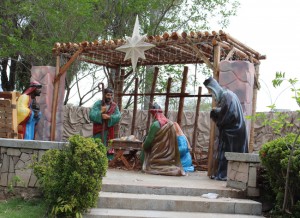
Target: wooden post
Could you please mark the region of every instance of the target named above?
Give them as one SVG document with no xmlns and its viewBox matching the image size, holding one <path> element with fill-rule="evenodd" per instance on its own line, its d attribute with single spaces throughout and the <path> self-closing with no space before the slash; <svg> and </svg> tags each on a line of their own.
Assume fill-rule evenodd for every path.
<svg viewBox="0 0 300 218">
<path fill-rule="evenodd" d="M 198 95 L 196 109 L 195 118 L 194 127 L 194 131 L 192 141 L 192 154 L 196 153 L 195 152 L 196 143 L 197 131 L 198 125 L 198 121 L 200 110 L 201 97 L 202 91 L 202 87 L 198 87 Z"/>
<path fill-rule="evenodd" d="M 150 104 L 151 103 L 153 103 L 155 90 L 157 80 L 159 71 L 159 68 L 157 67 L 155 67 L 154 72 L 153 78 L 150 95 L 150 99 L 149 103 Z M 147 121 L 146 132 L 148 132 L 150 125 L 151 115 L 149 111 L 148 112 L 148 116 Z M 150 108 L 150 106 L 152 105 L 149 105 L 149 110 Z"/>
<path fill-rule="evenodd" d="M 255 72 L 254 81 L 253 90 L 252 107 L 252 116 L 254 117 L 256 114 L 257 95 L 257 94 L 259 87 L 259 64 L 255 64 Z M 254 119 L 252 119 L 251 122 L 250 136 L 249 145 L 249 153 L 252 153 L 254 149 Z"/>
<path fill-rule="evenodd" d="M 53 141 L 55 140 L 56 122 L 56 113 L 58 101 L 58 95 L 60 78 L 69 68 L 71 65 L 81 53 L 83 50 L 83 48 L 80 48 L 69 60 L 61 69 L 60 66 L 60 57 L 61 56 L 57 55 L 56 64 L 56 76 L 54 80 L 54 85 L 53 90 L 54 88 L 53 95 L 52 106 L 51 121 L 51 125 L 50 140 Z"/>
<path fill-rule="evenodd" d="M 183 112 L 184 100 L 184 96 L 181 96 L 179 102 L 179 106 L 177 118 L 177 123 L 178 123 L 180 127 L 181 125 L 181 121 Z M 181 93 L 184 94 L 185 92 L 187 80 L 188 68 L 187 66 L 184 67 L 182 83 L 181 88 Z"/>
<path fill-rule="evenodd" d="M 131 135 L 134 135 L 134 131 L 136 118 L 137 110 L 137 102 L 138 94 L 137 96 L 138 92 L 138 82 L 139 82 L 138 78 L 135 78 L 135 84 L 134 99 L 134 106 L 133 113 L 132 124 L 131 131 Z"/>
<path fill-rule="evenodd" d="M 59 80 L 55 80 L 53 90 L 54 88 L 53 97 L 52 105 L 51 122 L 51 127 L 50 140 L 53 141 L 55 140 L 56 121 L 56 114 L 57 106 L 58 96 L 59 84 Z M 57 55 L 56 60 L 56 78 L 58 77 L 60 70 L 60 57 L 61 56 Z"/>
<path fill-rule="evenodd" d="M 118 96 L 118 102 L 117 102 L 120 112 L 122 109 L 122 95 L 119 94 L 122 94 L 123 90 L 124 82 L 125 70 L 123 69 L 121 69 L 121 73 L 119 87 L 115 96 Z"/>
<path fill-rule="evenodd" d="M 210 126 L 210 136 L 208 154 L 208 176 L 211 176 L 215 174 L 215 172 L 217 165 L 217 161 L 214 161 L 213 158 L 214 147 L 215 135 L 215 130 L 216 126 L 214 122 L 211 119 Z M 219 45 L 215 45 L 214 48 L 214 64 L 213 78 L 217 80 L 218 82 L 219 78 L 219 72 L 220 54 L 220 47 Z M 212 107 L 216 107 L 216 103 L 214 99 L 212 99 Z"/>
<path fill-rule="evenodd" d="M 172 79 L 170 76 L 168 79 L 166 94 L 165 109 L 165 116 L 168 117 L 168 113 L 169 103 L 170 94 Z"/>
<path fill-rule="evenodd" d="M 121 93 L 123 88 L 121 85 L 122 81 L 121 80 L 120 69 L 119 67 L 114 70 L 116 70 L 115 72 L 114 93 L 114 97 L 115 101 L 119 108 L 119 110 L 121 110 L 122 104 L 122 96 L 121 96 L 117 93 Z M 118 138 L 119 135 L 119 131 L 120 125 L 118 122 L 115 126 L 114 124 L 114 138 Z M 123 70 L 124 71 L 122 68 L 121 73 L 121 75 Z M 123 72 L 124 75 L 126 73 L 124 72 Z"/>
</svg>

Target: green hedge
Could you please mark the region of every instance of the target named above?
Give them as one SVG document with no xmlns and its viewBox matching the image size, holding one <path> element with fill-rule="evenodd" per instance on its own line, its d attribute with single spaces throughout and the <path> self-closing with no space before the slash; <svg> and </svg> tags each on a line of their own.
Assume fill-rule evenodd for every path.
<svg viewBox="0 0 300 218">
<path fill-rule="evenodd" d="M 290 150 L 294 143 L 296 135 L 294 134 L 289 134 L 289 135 L 274 140 L 264 144 L 261 149 L 259 153 L 262 163 L 262 164 L 266 169 L 267 177 L 270 185 L 273 191 L 276 196 L 276 204 L 278 209 L 280 209 L 283 203 L 285 186 L 286 175 L 289 157 L 290 155 Z M 300 211 L 296 206 L 299 205 L 300 189 L 300 149 L 299 147 L 300 143 L 300 139 L 298 138 L 292 158 L 289 177 L 290 175 L 289 184 L 288 183 L 289 189 L 288 208 L 295 213 L 298 214 Z"/>
<path fill-rule="evenodd" d="M 41 161 L 35 162 L 33 167 L 39 183 L 41 186 L 45 199 L 51 210 L 51 214 L 57 217 L 81 217 L 83 212 L 90 208 L 94 207 L 97 201 L 99 192 L 101 190 L 102 180 L 107 171 L 108 161 L 106 154 L 106 147 L 102 144 L 100 139 L 87 138 L 77 135 L 75 135 L 69 138 L 69 142 L 65 149 L 61 150 L 48 150 L 43 156 Z"/>
</svg>

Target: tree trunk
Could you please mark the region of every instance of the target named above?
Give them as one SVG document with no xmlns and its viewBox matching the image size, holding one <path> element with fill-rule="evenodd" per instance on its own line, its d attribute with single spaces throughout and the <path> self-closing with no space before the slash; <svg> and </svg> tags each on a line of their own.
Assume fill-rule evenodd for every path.
<svg viewBox="0 0 300 218">
<path fill-rule="evenodd" d="M 9 67 L 9 60 L 7 59 L 3 59 L 1 62 L 1 77 L 2 87 L 4 91 L 13 91 L 15 88 L 15 78 L 17 67 L 17 62 L 14 58 L 10 60 L 11 63 Z M 8 75 L 8 67 L 9 69 L 9 78 Z"/>
</svg>

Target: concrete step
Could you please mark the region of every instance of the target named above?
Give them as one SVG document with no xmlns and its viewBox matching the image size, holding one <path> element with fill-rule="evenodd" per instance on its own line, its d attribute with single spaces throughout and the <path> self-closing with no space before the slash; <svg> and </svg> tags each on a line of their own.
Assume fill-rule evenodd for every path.
<svg viewBox="0 0 300 218">
<path fill-rule="evenodd" d="M 87 218 L 99 218 L 97 217 L 106 218 L 180 218 L 184 217 L 189 218 L 262 218 L 262 216 L 249 215 L 235 214 L 229 214 L 213 213 L 191 212 L 187 212 L 165 211 L 142 210 L 119 209 L 118 209 L 117 209 L 95 208 L 97 209 L 92 209 L 89 214 L 85 214 L 84 217 Z"/>
<path fill-rule="evenodd" d="M 167 211 L 195 212 L 210 213 L 240 214 L 257 215 L 261 215 L 261 203 L 246 199 L 242 199 L 226 198 L 222 197 L 215 199 L 210 199 L 198 196 L 165 195 L 147 194 L 122 193 L 114 192 L 104 192 L 102 191 L 99 193 L 98 208 L 124 209 L 137 210 Z"/>
<path fill-rule="evenodd" d="M 114 184 L 105 184 L 105 182 L 102 186 L 102 192 L 115 192 L 124 193 L 145 194 L 166 195 L 170 195 L 193 196 L 200 196 L 204 194 L 211 193 L 215 193 L 219 195 L 219 197 L 240 198 L 245 198 L 246 193 L 240 190 L 227 188 L 227 187 L 216 189 L 208 187 L 197 187 L 189 186 L 191 187 L 175 186 L 177 185 L 171 186 L 161 186 L 157 184 L 142 185 L 138 184 L 128 184 L 124 185 Z"/>
</svg>

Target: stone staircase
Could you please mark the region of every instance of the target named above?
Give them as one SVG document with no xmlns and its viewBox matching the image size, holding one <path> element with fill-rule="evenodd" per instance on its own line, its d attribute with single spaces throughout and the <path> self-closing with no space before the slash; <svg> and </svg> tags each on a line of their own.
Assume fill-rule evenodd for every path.
<svg viewBox="0 0 300 218">
<path fill-rule="evenodd" d="M 163 176 L 144 174 L 140 172 L 116 170 L 109 169 L 107 175 L 103 180 L 102 190 L 99 194 L 99 198 L 97 206 L 84 215 L 85 218 L 108 217 L 120 218 L 129 217 L 185 217 L 222 217 L 226 218 L 233 217 L 252 218 L 257 217 L 261 217 L 262 204 L 248 199 L 244 199 L 245 193 L 238 190 L 232 189 L 226 187 L 226 182 L 212 180 L 207 177 L 205 172 L 200 172 L 190 173 L 186 176 L 180 177 Z M 214 199 L 205 198 L 200 195 L 214 193 L 218 194 L 218 198 Z"/>
</svg>

